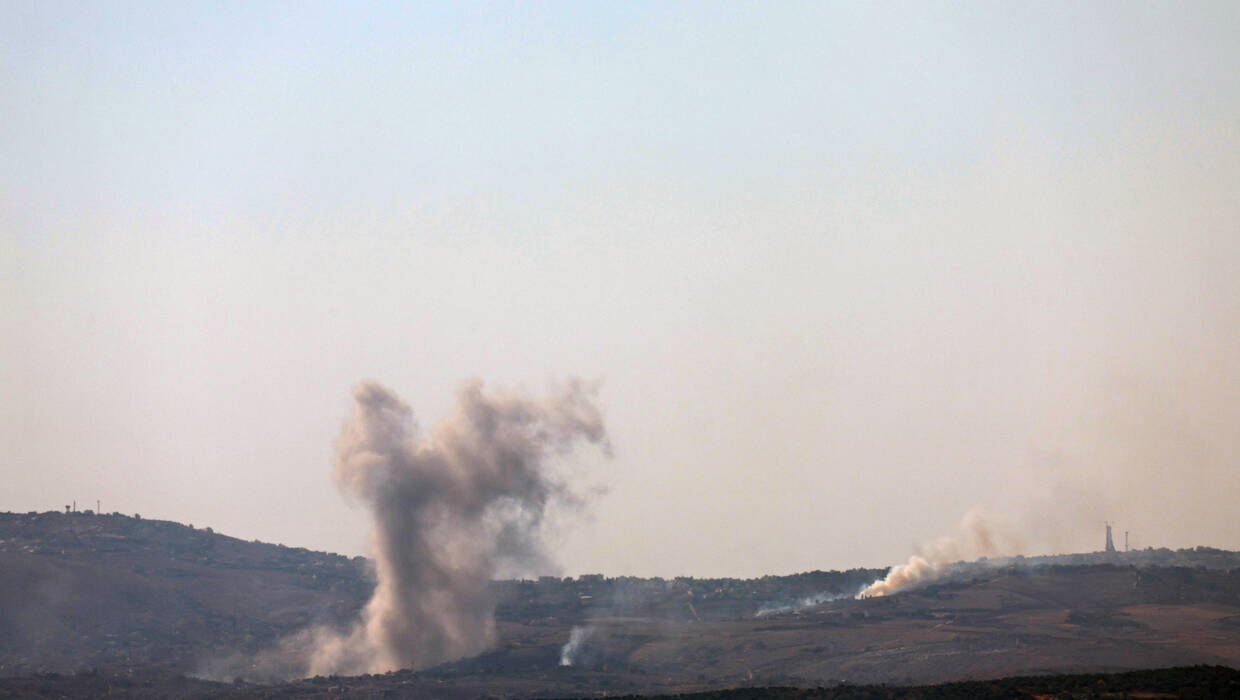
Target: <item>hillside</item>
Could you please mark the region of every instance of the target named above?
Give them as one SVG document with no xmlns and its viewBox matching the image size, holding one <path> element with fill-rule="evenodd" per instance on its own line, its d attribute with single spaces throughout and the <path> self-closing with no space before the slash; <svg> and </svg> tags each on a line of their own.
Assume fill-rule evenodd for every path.
<svg viewBox="0 0 1240 700">
<path fill-rule="evenodd" d="M 0 514 L 0 675 L 99 667 L 138 668 L 180 673 L 191 672 L 198 656 L 220 650 L 257 648 L 313 621 L 346 619 L 364 602 L 371 589 L 364 560 L 255 542 L 248 542 L 171 522 L 112 515 L 47 513 L 29 514 Z"/>
<path fill-rule="evenodd" d="M 846 683 L 924 683 L 1029 674 L 1104 672 L 1200 664 L 1240 667 L 1240 553 L 1200 548 L 1014 559 L 965 565 L 949 580 L 884 598 L 853 600 L 852 593 L 885 572 L 861 569 L 748 579 L 650 579 L 594 576 L 494 582 L 500 640 L 492 652 L 420 672 L 384 676 L 439 695 L 474 697 L 480 694 L 567 696 L 627 693 L 669 693 L 751 685 L 808 687 Z M 0 514 L 0 677 L 97 669 L 108 677 L 153 679 L 216 670 L 216 678 L 247 675 L 242 668 L 223 673 L 212 662 L 231 655 L 254 653 L 307 624 L 343 624 L 365 603 L 373 585 L 366 560 L 237 539 L 175 523 L 110 514 Z M 560 666 L 560 652 L 575 626 L 583 639 L 573 666 Z"/>
<path fill-rule="evenodd" d="M 373 582 L 367 560 L 235 538 L 179 523 L 114 514 L 44 512 L 40 513 L 0 513 L 0 676 L 44 672 L 70 672 L 87 668 L 135 668 L 174 673 L 194 673 L 204 660 L 238 651 L 245 653 L 265 648 L 284 635 L 311 624 L 338 624 L 351 619 L 372 592 Z M 601 611 L 674 621 L 692 619 L 694 612 L 712 618 L 749 615 L 767 600 L 795 599 L 824 590 L 849 592 L 882 573 L 879 569 L 844 572 L 819 572 L 751 580 L 606 578 L 599 576 L 494 582 L 498 620 L 518 639 L 545 638 L 555 659 L 569 627 Z"/>
</svg>

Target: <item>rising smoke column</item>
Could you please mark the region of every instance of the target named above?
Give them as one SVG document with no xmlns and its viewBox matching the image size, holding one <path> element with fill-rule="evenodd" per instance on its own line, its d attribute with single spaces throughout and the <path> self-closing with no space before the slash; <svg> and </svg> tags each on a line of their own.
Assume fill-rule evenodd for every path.
<svg viewBox="0 0 1240 700">
<path fill-rule="evenodd" d="M 886 577 L 865 587 L 856 597 L 860 598 L 879 597 L 893 593 L 916 584 L 935 580 L 953 563 L 982 557 L 1007 556 L 1019 553 L 1023 548 L 1023 544 L 1013 530 L 1008 525 L 991 514 L 976 509 L 967 513 L 958 525 L 956 535 L 938 538 L 922 545 L 918 554 L 912 555 L 906 563 L 893 566 Z"/>
<path fill-rule="evenodd" d="M 560 666 L 572 666 L 577 662 L 577 658 L 582 646 L 594 632 L 594 628 L 587 626 L 575 626 L 571 628 L 569 641 L 561 647 Z"/>
<path fill-rule="evenodd" d="M 354 390 L 355 407 L 336 444 L 334 479 L 345 494 L 370 510 L 377 585 L 359 620 L 345 632 L 319 627 L 294 635 L 246 669 L 248 676 L 262 678 L 384 672 L 404 668 L 416 669 L 480 653 L 495 641 L 494 604 L 488 585 L 501 565 L 527 569 L 545 560 L 539 530 L 547 506 L 556 498 L 572 499 L 572 494 L 549 474 L 548 462 L 584 442 L 607 448 L 607 436 L 593 386 L 576 379 L 565 384 L 558 393 L 543 400 L 485 390 L 478 380 L 466 382 L 459 391 L 457 414 L 426 435 L 421 434 L 408 406 L 386 387 L 366 381 Z"/>
</svg>

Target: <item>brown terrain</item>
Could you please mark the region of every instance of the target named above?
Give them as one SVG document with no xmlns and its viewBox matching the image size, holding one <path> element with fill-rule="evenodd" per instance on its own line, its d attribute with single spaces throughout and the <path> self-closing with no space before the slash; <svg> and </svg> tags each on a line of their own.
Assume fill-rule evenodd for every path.
<svg viewBox="0 0 1240 700">
<path fill-rule="evenodd" d="M 311 624 L 344 624 L 362 606 L 372 587 L 366 560 L 240 540 L 184 525 L 112 514 L 0 513 L 0 679 L 0 695 L 18 696 L 72 682 L 133 695 L 260 694 L 273 697 L 313 696 L 347 689 L 438 697 L 603 695 L 673 693 L 753 686 L 833 687 L 842 684 L 914 684 L 1048 674 L 1113 672 L 1196 664 L 1240 668 L 1240 554 L 1206 548 L 1025 558 L 961 565 L 950 579 L 884 598 L 853 600 L 853 593 L 885 572 L 861 569 L 749 579 L 655 579 L 584 577 L 495 582 L 499 643 L 487 654 L 426 670 L 351 678 L 319 678 L 265 687 L 241 680 L 224 685 L 182 677 L 203 674 L 219 682 L 246 675 L 244 668 L 222 667 L 218 660 L 267 648 L 283 636 Z M 574 666 L 560 666 L 560 651 L 576 625 L 587 632 Z M 839 598 L 799 609 L 795 602 L 814 596 Z"/>
</svg>

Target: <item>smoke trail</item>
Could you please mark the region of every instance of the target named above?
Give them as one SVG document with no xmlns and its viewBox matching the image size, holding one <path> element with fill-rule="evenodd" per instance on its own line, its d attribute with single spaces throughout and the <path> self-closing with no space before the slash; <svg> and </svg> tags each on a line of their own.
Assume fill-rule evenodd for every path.
<svg viewBox="0 0 1240 700">
<path fill-rule="evenodd" d="M 820 606 L 847 596 L 847 594 L 841 594 L 829 593 L 824 591 L 798 599 L 790 603 L 776 604 L 768 604 L 761 608 L 755 613 L 755 617 L 761 618 L 773 615 L 778 615 Z"/>
<path fill-rule="evenodd" d="M 568 642 L 562 646 L 561 650 L 560 663 L 561 666 L 573 666 L 576 662 L 577 656 L 582 646 L 592 634 L 595 629 L 592 627 L 574 626 L 570 632 L 570 637 Z"/>
<path fill-rule="evenodd" d="M 937 579 L 951 563 L 983 557 L 1015 555 L 1023 549 L 1023 544 L 1009 526 L 989 514 L 976 509 L 966 514 L 958 526 L 958 533 L 954 536 L 941 537 L 922 545 L 920 553 L 911 556 L 907 562 L 893 567 L 886 577 L 865 587 L 856 597 L 861 598 L 878 597 L 893 593 L 913 585 Z"/>
<path fill-rule="evenodd" d="M 543 400 L 485 390 L 479 380 L 471 380 L 459 389 L 457 414 L 423 437 L 407 405 L 389 390 L 374 382 L 364 382 L 354 390 L 355 410 L 336 443 L 334 479 L 345 494 L 370 509 L 377 585 L 358 622 L 343 632 L 319 626 L 284 640 L 279 648 L 252 660 L 241 675 L 263 679 L 312 675 L 378 673 L 404 668 L 417 669 L 479 653 L 495 642 L 494 605 L 488 586 L 500 566 L 528 571 L 544 561 L 540 524 L 550 501 L 574 498 L 565 485 L 550 476 L 547 462 L 586 441 L 608 449 L 602 416 L 594 401 L 595 387 L 579 380 L 569 381 L 558 394 Z"/>
</svg>

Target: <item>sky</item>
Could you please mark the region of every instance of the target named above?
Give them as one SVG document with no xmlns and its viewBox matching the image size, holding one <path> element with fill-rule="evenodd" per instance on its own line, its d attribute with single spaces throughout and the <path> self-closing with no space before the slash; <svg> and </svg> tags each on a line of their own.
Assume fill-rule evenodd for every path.
<svg viewBox="0 0 1240 700">
<path fill-rule="evenodd" d="M 425 427 L 450 415 L 457 387 L 468 378 L 536 394 L 569 375 L 597 380 L 615 454 L 581 453 L 575 468 L 587 505 L 554 518 L 549 536 L 563 574 L 747 576 L 894 564 L 978 507 L 1010 519 L 1033 553 L 1101 549 L 1104 520 L 1129 533 L 1134 546 L 1240 546 L 1240 141 L 1240 4 L 1229 2 L 604 3 L 2 2 L 0 16 L 0 511 L 54 510 L 69 503 L 202 525 L 235 536 L 358 555 L 367 552 L 367 515 L 340 495 L 330 478 L 332 450 L 357 382 L 373 378 L 402 396 Z"/>
</svg>

